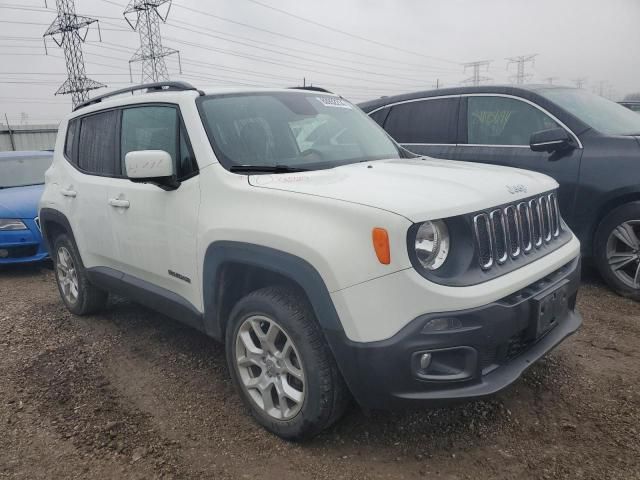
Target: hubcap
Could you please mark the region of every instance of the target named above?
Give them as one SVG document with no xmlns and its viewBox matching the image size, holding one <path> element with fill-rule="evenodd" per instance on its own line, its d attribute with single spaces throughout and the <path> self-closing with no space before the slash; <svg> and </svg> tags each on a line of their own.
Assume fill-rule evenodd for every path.
<svg viewBox="0 0 640 480">
<path fill-rule="evenodd" d="M 301 409 L 305 395 L 305 374 L 296 347 L 284 330 L 273 319 L 263 316 L 253 316 L 246 319 L 239 328 L 236 338 L 235 356 L 237 369 L 244 389 L 255 404 L 274 419 L 287 420 L 295 416 Z"/>
<path fill-rule="evenodd" d="M 78 280 L 76 268 L 72 256 L 66 247 L 62 246 L 57 250 L 56 267 L 57 277 L 60 288 L 64 297 L 68 302 L 73 304 L 76 303 L 78 296 Z"/>
<path fill-rule="evenodd" d="M 607 242 L 606 253 L 609 266 L 611 270 L 619 280 L 632 289 L 640 289 L 640 239 L 638 235 L 640 228 L 640 220 L 631 220 L 621 224 L 614 229 L 610 235 Z"/>
</svg>

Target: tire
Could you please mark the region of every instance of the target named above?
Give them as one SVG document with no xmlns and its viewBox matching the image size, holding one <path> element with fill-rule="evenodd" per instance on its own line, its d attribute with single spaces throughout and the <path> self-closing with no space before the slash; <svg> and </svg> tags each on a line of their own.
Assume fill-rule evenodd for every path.
<svg viewBox="0 0 640 480">
<path fill-rule="evenodd" d="M 88 279 L 83 265 L 74 243 L 66 234 L 60 234 L 53 240 L 53 250 L 51 255 L 54 266 L 54 273 L 59 292 L 63 301 L 70 312 L 77 315 L 87 315 L 97 312 L 105 306 L 109 295 L 91 284 Z"/>
<path fill-rule="evenodd" d="M 631 202 L 615 209 L 606 216 L 599 225 L 594 238 L 594 257 L 597 268 L 603 279 L 614 291 L 623 296 L 640 300 L 640 202 Z"/>
<path fill-rule="evenodd" d="M 238 302 L 231 313 L 225 336 L 227 360 L 231 376 L 245 404 L 251 411 L 257 422 L 269 431 L 287 440 L 300 440 L 314 436 L 331 425 L 340 418 L 348 406 L 350 395 L 308 302 L 304 296 L 289 288 L 281 287 L 268 287 L 250 293 Z M 261 384 L 253 388 L 246 385 L 251 382 Z M 256 333 L 259 328 L 262 333 L 261 340 Z M 246 349 L 247 341 L 253 350 Z M 275 326 L 281 331 L 272 330 Z"/>
</svg>

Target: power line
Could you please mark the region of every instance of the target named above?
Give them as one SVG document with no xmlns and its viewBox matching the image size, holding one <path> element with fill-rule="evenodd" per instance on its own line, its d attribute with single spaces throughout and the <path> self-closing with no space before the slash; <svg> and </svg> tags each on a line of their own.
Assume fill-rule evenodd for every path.
<svg viewBox="0 0 640 480">
<path fill-rule="evenodd" d="M 342 48 L 316 42 L 306 39 L 289 35 L 231 19 L 200 10 L 188 7 L 178 4 L 174 4 L 175 8 L 180 8 L 194 13 L 212 18 L 250 29 L 287 39 L 292 40 L 322 48 L 334 52 L 341 52 L 358 57 L 363 57 L 392 63 L 408 65 L 421 68 L 425 65 L 401 61 L 401 60 L 387 58 L 387 59 L 357 51 Z M 108 3 L 114 3 L 107 0 L 99 0 Z"/>
<path fill-rule="evenodd" d="M 377 69 L 377 71 L 365 70 L 351 66 L 354 62 L 347 60 L 338 59 L 334 56 L 329 56 L 319 55 L 319 56 L 350 63 L 350 65 L 341 65 L 331 62 L 319 60 L 315 54 L 312 60 L 306 56 L 302 56 L 290 53 L 278 51 L 270 48 L 265 48 L 266 43 L 250 39 L 247 41 L 259 43 L 257 45 L 253 45 L 245 41 L 241 41 L 228 39 L 223 36 L 210 33 L 211 30 L 204 32 L 181 26 L 168 24 L 171 27 L 180 29 L 212 38 L 242 45 L 251 48 L 253 48 L 289 57 L 311 62 L 314 64 L 321 64 L 337 68 L 375 75 L 407 80 L 415 82 L 423 80 L 396 74 L 388 74 L 380 71 L 381 66 L 369 63 L 364 63 Z M 291 50 L 291 48 L 276 46 L 278 48 Z M 301 52 L 297 49 L 292 51 Z M 443 71 L 441 70 L 433 70 L 436 71 Z"/>
<path fill-rule="evenodd" d="M 344 31 L 328 25 L 309 19 L 261 2 L 256 0 L 246 0 L 255 4 L 278 12 L 297 19 L 332 31 L 338 33 L 376 45 L 391 49 L 395 51 L 399 51 L 416 56 L 444 62 L 452 64 L 458 65 L 461 63 L 438 57 L 432 56 L 409 50 L 403 49 L 393 45 L 388 44 L 361 36 L 350 32 Z"/>
<path fill-rule="evenodd" d="M 41 22 L 26 22 L 22 21 L 4 20 L 0 20 L 0 23 L 6 23 L 14 25 L 31 25 L 44 26 L 49 25 L 49 24 Z"/>
<path fill-rule="evenodd" d="M 192 42 L 183 41 L 171 38 L 173 42 L 194 47 L 217 52 L 236 57 L 249 59 L 269 64 L 281 66 L 288 68 L 297 70 L 302 69 L 307 72 L 311 72 L 321 74 L 327 74 L 327 70 L 321 70 L 317 68 L 313 68 L 313 65 L 300 64 L 292 63 L 293 62 L 286 63 L 270 58 L 261 57 L 254 55 L 212 47 Z M 405 88 L 421 88 L 423 85 L 408 85 L 386 80 L 377 80 L 378 83 L 385 83 L 391 85 L 399 86 Z M 362 80 L 362 78 L 338 73 L 330 73 L 330 75 L 351 80 Z"/>
<path fill-rule="evenodd" d="M 230 67 L 199 60 L 182 57 L 181 64 L 206 70 L 214 71 L 218 76 L 221 71 L 226 71 L 238 75 L 243 75 L 251 77 L 250 81 L 255 80 L 255 76 L 271 79 L 280 82 L 284 81 L 288 85 L 297 83 L 298 77 L 293 74 L 288 76 L 262 72 L 247 69 Z M 321 81 L 322 85 L 335 86 L 339 88 L 346 88 L 355 89 L 362 91 L 388 93 L 392 89 L 389 87 L 375 89 L 371 85 L 365 86 L 360 86 L 352 84 L 346 85 L 332 81 Z M 88 44 L 87 46 L 127 53 L 132 50 L 123 45 L 106 42 Z M 91 53 L 92 56 L 118 61 L 122 61 L 122 58 L 105 55 L 95 53 Z M 190 72 L 210 75 L 210 71 L 200 72 L 191 68 Z M 401 87 L 406 91 L 410 88 L 406 86 Z M 89 60 L 88 63 L 95 64 L 94 60 Z M 166 60 L 173 60 L 169 56 Z"/>
<path fill-rule="evenodd" d="M 361 74 L 365 74 L 385 78 L 397 79 L 398 81 L 389 82 L 385 81 L 387 83 L 392 83 L 396 85 L 401 85 L 400 81 L 424 82 L 424 79 L 413 79 L 405 77 L 372 71 L 363 70 L 358 68 L 348 67 L 332 63 L 317 60 L 315 61 L 291 54 L 284 55 L 298 59 L 298 62 L 294 62 L 284 59 L 276 59 L 271 57 L 257 56 L 250 53 L 245 53 L 237 51 L 214 47 L 209 46 L 193 42 L 187 42 L 176 38 L 166 37 L 172 41 L 198 48 L 214 51 L 228 55 L 247 58 L 268 63 L 273 63 L 291 68 L 302 69 L 311 72 L 319 72 L 313 69 L 325 65 L 333 70 L 339 70 Z M 278 53 L 272 50 L 262 48 L 263 51 Z M 345 77 L 341 75 L 345 78 L 349 78 L 353 79 L 355 77 Z M 308 63 L 299 63 L 301 61 Z M 322 71 L 326 73 L 327 69 Z"/>
<path fill-rule="evenodd" d="M 202 27 L 186 22 L 174 20 L 167 22 L 167 26 L 200 34 L 232 43 L 236 43 L 254 48 L 262 49 L 265 45 L 283 50 L 309 55 L 309 50 L 294 48 L 290 46 L 285 46 L 262 40 L 258 40 L 213 29 L 207 27 L 205 31 L 201 31 Z M 346 62 L 350 64 L 357 64 L 377 68 L 389 68 L 375 63 L 365 62 L 355 59 L 345 59 L 337 57 L 334 52 L 330 55 L 313 52 L 314 59 L 318 57 L 329 59 L 335 61 Z M 432 67 L 424 65 L 419 67 L 425 71 L 449 73 L 457 73 L 459 70 L 446 67 Z M 417 71 L 410 70 L 406 72 L 410 73 L 421 74 Z M 257 45 L 248 44 L 243 42 L 252 42 Z M 227 37 L 239 39 L 242 41 L 234 40 Z M 185 27 L 190 27 L 197 30 L 191 30 Z"/>
</svg>

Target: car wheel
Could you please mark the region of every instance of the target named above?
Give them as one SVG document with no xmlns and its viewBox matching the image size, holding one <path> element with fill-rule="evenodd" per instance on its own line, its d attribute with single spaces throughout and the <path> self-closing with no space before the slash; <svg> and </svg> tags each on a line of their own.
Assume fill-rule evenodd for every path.
<svg viewBox="0 0 640 480">
<path fill-rule="evenodd" d="M 285 439 L 296 440 L 311 437 L 334 423 L 342 414 L 348 405 L 349 393 L 305 296 L 290 289 L 281 287 L 269 287 L 252 292 L 239 301 L 232 311 L 226 334 L 226 350 L 230 373 L 243 400 L 259 423 L 269 431 Z"/>
<path fill-rule="evenodd" d="M 597 267 L 603 278 L 611 288 L 621 295 L 640 300 L 640 202 L 632 202 L 617 208 L 604 218 L 597 230 L 594 243 L 594 254 Z"/>
<path fill-rule="evenodd" d="M 66 234 L 60 234 L 54 239 L 53 246 L 52 259 L 54 263 L 54 271 L 57 285 L 62 299 L 69 311 L 77 315 L 85 315 L 94 313 L 104 307 L 108 298 L 108 294 L 94 286 L 89 282 L 83 265 L 74 244 Z"/>
</svg>

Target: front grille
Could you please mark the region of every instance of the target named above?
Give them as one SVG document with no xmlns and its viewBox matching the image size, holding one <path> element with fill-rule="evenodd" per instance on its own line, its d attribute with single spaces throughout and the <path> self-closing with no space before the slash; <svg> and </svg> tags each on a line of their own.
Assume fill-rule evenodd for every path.
<svg viewBox="0 0 640 480">
<path fill-rule="evenodd" d="M 499 343 L 488 344 L 481 352 L 479 358 L 479 366 L 483 376 L 494 370 L 498 366 L 503 365 L 509 362 L 532 347 L 535 341 L 527 336 L 526 329 L 513 335 Z"/>
<path fill-rule="evenodd" d="M 504 357 L 506 361 L 512 360 L 525 351 L 533 344 L 533 340 L 528 338 L 524 331 L 510 337 L 505 346 Z"/>
<path fill-rule="evenodd" d="M 511 204 L 485 212 L 479 213 L 473 217 L 474 233 L 480 265 L 485 271 L 496 264 L 500 265 L 506 263 L 509 258 L 515 259 L 524 254 L 528 254 L 544 245 L 549 244 L 558 238 L 561 232 L 561 220 L 556 193 L 552 192 L 538 196 L 516 204 Z"/>
</svg>

